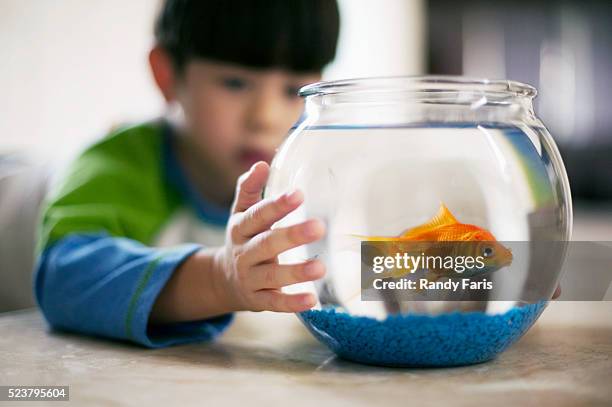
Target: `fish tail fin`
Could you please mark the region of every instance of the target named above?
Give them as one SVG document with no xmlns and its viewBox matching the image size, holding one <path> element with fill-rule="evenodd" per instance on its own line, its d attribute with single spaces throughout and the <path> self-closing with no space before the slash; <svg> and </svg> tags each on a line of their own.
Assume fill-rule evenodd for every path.
<svg viewBox="0 0 612 407">
<path fill-rule="evenodd" d="M 370 280 L 367 285 L 371 285 L 374 281 L 376 279 L 396 278 L 400 278 L 409 273 L 405 270 L 400 270 L 394 269 L 394 270 L 378 274 L 374 276 L 370 277 Z M 358 295 L 362 292 L 362 288 L 360 290 L 351 295 L 343 301 L 348 302 L 354 299 Z"/>
<path fill-rule="evenodd" d="M 394 271 L 388 271 L 390 272 L 386 272 L 379 274 L 377 274 L 373 276 L 369 275 L 366 277 L 370 281 L 368 281 L 367 285 L 370 286 L 373 284 L 374 280 L 379 278 L 383 279 L 385 278 L 394 277 Z M 354 299 L 357 295 L 361 294 L 362 290 L 362 288 L 361 288 L 353 294 L 348 297 L 345 301 L 348 302 Z"/>
</svg>

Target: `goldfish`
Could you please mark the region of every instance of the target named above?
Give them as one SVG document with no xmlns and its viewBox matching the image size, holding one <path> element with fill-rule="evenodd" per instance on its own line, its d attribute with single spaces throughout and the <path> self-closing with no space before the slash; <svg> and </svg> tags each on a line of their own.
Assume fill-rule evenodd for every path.
<svg viewBox="0 0 612 407">
<path fill-rule="evenodd" d="M 385 254 L 405 252 L 407 247 L 413 257 L 412 266 L 400 268 L 396 267 L 389 271 L 376 275 L 377 278 L 399 278 L 416 271 L 416 268 L 428 270 L 426 278 L 430 281 L 435 281 L 444 277 L 473 277 L 481 274 L 493 272 L 511 264 L 513 257 L 511 251 L 499 242 L 490 231 L 478 226 L 459 222 L 442 202 L 438 211 L 432 219 L 425 223 L 402 232 L 399 236 L 374 236 L 352 235 L 368 242 L 391 242 L 383 247 Z M 473 258 L 478 258 L 478 266 L 464 267 L 462 271 L 458 272 L 453 268 L 443 267 L 442 261 L 424 267 L 425 261 L 417 263 L 419 255 L 423 261 L 427 257 L 440 257 L 446 260 L 450 256 L 451 260 L 469 256 Z"/>
</svg>

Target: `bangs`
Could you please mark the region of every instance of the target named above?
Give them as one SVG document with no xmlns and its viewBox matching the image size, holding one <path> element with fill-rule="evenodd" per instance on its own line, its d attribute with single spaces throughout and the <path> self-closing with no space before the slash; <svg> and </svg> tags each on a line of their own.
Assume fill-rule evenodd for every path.
<svg viewBox="0 0 612 407">
<path fill-rule="evenodd" d="M 204 58 L 261 69 L 278 67 L 298 72 L 312 72 L 319 71 L 334 59 L 339 27 L 339 16 L 335 0 L 194 0 L 167 0 L 163 6 L 156 23 L 155 34 L 158 44 L 169 52 L 176 66 L 182 69 L 190 59 Z"/>
</svg>

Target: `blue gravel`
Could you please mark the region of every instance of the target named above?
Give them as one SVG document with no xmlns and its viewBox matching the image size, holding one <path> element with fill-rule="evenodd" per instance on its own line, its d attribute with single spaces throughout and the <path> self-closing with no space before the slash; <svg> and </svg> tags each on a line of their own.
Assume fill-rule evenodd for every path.
<svg viewBox="0 0 612 407">
<path fill-rule="evenodd" d="M 346 359 L 369 364 L 391 366 L 433 367 L 466 365 L 483 362 L 493 358 L 519 339 L 534 323 L 546 306 L 547 302 L 542 302 L 516 307 L 503 314 L 489 315 L 482 312 L 450 313 L 433 316 L 412 314 L 391 316 L 382 321 L 367 317 L 355 317 L 334 308 L 326 308 L 322 310 L 309 310 L 298 314 L 301 320 L 318 339 L 338 355 Z"/>
</svg>

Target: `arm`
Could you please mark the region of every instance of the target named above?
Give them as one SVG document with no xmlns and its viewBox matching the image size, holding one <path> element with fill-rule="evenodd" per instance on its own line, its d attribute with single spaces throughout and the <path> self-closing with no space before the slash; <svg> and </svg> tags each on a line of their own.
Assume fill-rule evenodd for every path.
<svg viewBox="0 0 612 407">
<path fill-rule="evenodd" d="M 76 160 L 45 203 L 39 235 L 38 256 L 35 279 L 35 295 L 42 311 L 51 327 L 119 339 L 131 340 L 146 346 L 155 347 L 213 338 L 227 326 L 231 318 L 230 313 L 183 323 L 156 325 L 149 324 L 151 309 L 162 288 L 186 260 L 201 249 L 199 245 L 184 245 L 166 249 L 155 248 L 150 246 L 160 228 L 167 222 L 178 202 L 162 181 L 164 175 L 159 160 L 159 139 L 154 127 L 148 125 L 129 129 L 112 136 L 91 147 Z"/>
<path fill-rule="evenodd" d="M 151 324 L 160 324 L 181 321 L 187 321 L 214 316 L 236 311 L 222 292 L 217 273 L 213 268 L 215 255 L 219 249 L 201 249 L 192 254 L 177 269 L 162 290 L 153 307 L 150 320 Z"/>
<path fill-rule="evenodd" d="M 201 247 L 194 245 L 184 245 L 166 249 L 151 248 L 131 239 L 114 237 L 104 233 L 80 233 L 67 236 L 45 250 L 39 259 L 35 281 L 36 298 L 46 318 L 53 327 L 93 335 L 133 341 L 149 347 L 158 347 L 195 341 L 212 339 L 226 328 L 232 318 L 229 314 L 187 323 L 154 327 L 149 324 L 149 315 L 156 297 L 178 267 Z"/>
</svg>

